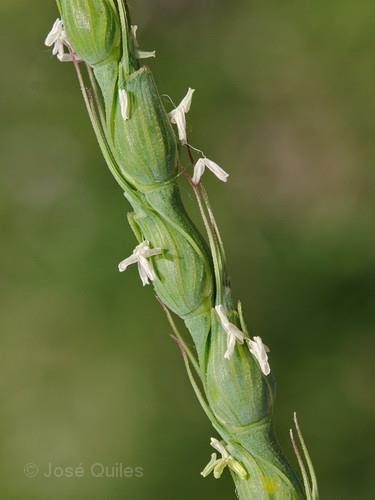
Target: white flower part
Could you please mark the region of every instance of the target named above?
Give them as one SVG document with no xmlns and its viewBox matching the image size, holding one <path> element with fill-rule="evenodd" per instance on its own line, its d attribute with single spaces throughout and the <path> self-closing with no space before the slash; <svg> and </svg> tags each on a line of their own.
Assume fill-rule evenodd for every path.
<svg viewBox="0 0 375 500">
<path fill-rule="evenodd" d="M 57 18 L 53 25 L 52 29 L 48 34 L 45 40 L 45 45 L 49 47 L 53 46 L 52 54 L 57 56 L 58 60 L 62 62 L 70 62 L 74 59 L 70 53 L 65 53 L 65 47 L 71 49 L 71 45 L 67 39 L 66 34 L 63 23 L 61 19 Z"/>
<path fill-rule="evenodd" d="M 220 180 L 223 182 L 227 182 L 229 174 L 217 164 L 213 161 L 205 157 L 198 159 L 194 167 L 194 172 L 193 176 L 192 181 L 195 185 L 199 184 L 201 178 L 204 173 L 206 167 Z"/>
<path fill-rule="evenodd" d="M 221 454 L 221 458 L 218 459 L 216 453 L 212 453 L 210 461 L 201 473 L 202 477 L 206 477 L 213 472 L 215 478 L 218 479 L 220 478 L 225 468 L 228 467 L 234 472 L 242 479 L 247 479 L 247 472 L 243 465 L 232 457 L 228 452 L 223 441 L 220 441 L 215 438 L 211 438 L 210 445 L 217 451 Z"/>
<path fill-rule="evenodd" d="M 268 361 L 268 357 L 267 353 L 270 352 L 269 348 L 264 344 L 260 336 L 256 336 L 252 339 L 247 339 L 248 346 L 251 353 L 257 360 L 264 375 L 269 375 L 271 371 L 270 366 Z"/>
<path fill-rule="evenodd" d="M 120 89 L 119 92 L 119 100 L 122 118 L 126 121 L 127 119 L 128 121 L 130 116 L 129 111 L 129 97 L 127 91 L 124 89 Z"/>
<path fill-rule="evenodd" d="M 131 25 L 131 32 L 133 36 L 134 40 L 136 46 L 138 46 L 137 36 L 138 26 L 139 25 Z"/>
<path fill-rule="evenodd" d="M 229 321 L 226 315 L 223 305 L 216 305 L 215 309 L 220 319 L 222 326 L 227 334 L 228 336 L 227 346 L 227 350 L 225 353 L 224 358 L 229 360 L 233 354 L 235 348 L 236 342 L 243 344 L 245 339 L 243 332 L 235 325 Z"/>
<path fill-rule="evenodd" d="M 155 58 L 156 56 L 156 51 L 149 51 L 137 50 L 136 53 L 137 58 L 140 59 Z"/>
<path fill-rule="evenodd" d="M 230 456 L 225 447 L 224 442 L 212 437 L 210 441 L 210 445 L 217 451 L 221 454 L 222 458 L 226 459 Z"/>
<path fill-rule="evenodd" d="M 134 250 L 131 256 L 125 259 L 119 264 L 118 268 L 120 272 L 125 271 L 130 265 L 134 264 L 138 264 L 138 268 L 139 274 L 143 284 L 143 286 L 147 285 L 156 278 L 156 276 L 151 263 L 147 260 L 151 257 L 161 254 L 162 250 L 159 248 L 151 249 L 148 241 L 142 241 Z"/>
<path fill-rule="evenodd" d="M 189 111 L 191 106 L 192 100 L 193 95 L 196 89 L 189 88 L 187 94 L 176 108 L 169 113 L 169 116 L 171 123 L 176 124 L 178 129 L 179 138 L 182 144 L 185 145 L 187 144 L 186 119 L 186 115 Z"/>
<path fill-rule="evenodd" d="M 138 26 L 136 25 L 131 25 L 131 32 L 133 36 L 134 42 L 134 44 L 137 50 L 136 51 L 136 55 L 138 59 L 156 58 L 156 51 L 145 51 L 139 50 L 139 44 L 137 38 L 137 34 Z"/>
</svg>

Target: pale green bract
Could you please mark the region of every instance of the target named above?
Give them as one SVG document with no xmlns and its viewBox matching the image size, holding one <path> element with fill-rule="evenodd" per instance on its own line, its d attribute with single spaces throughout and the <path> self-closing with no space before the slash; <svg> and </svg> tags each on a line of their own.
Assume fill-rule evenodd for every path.
<svg viewBox="0 0 375 500">
<path fill-rule="evenodd" d="M 136 36 L 137 27 L 131 25 L 127 5 L 121 0 L 56 0 L 62 20 L 57 22 L 46 40 L 60 60 L 72 61 L 76 70 L 92 124 L 106 162 L 133 210 L 127 217 L 138 242 L 133 254 L 120 263 L 119 268 L 123 272 L 130 264 L 137 264 L 143 285 L 152 284 L 172 326 L 176 340 L 181 350 L 190 381 L 203 408 L 222 440 L 212 438 L 211 445 L 221 454 L 221 458 L 214 453 L 201 474 L 205 477 L 211 473 L 218 479 L 227 468 L 234 480 L 238 497 L 242 500 L 318 498 L 318 491 L 311 461 L 296 420 L 296 427 L 307 466 L 307 471 L 293 436 L 293 443 L 302 473 L 303 484 L 282 453 L 274 435 L 272 423 L 274 385 L 267 354 L 268 350 L 260 337 L 249 338 L 240 305 L 236 308 L 232 297 L 222 241 L 201 179 L 206 167 L 223 182 L 227 181 L 228 173 L 203 154 L 197 160 L 193 155 L 198 151 L 187 143 L 186 116 L 191 106 L 194 90 L 190 88 L 182 102 L 167 113 L 149 68 L 140 64 L 140 59 L 155 56 L 154 52 L 145 52 L 140 49 Z M 195 194 L 208 236 L 208 245 L 191 221 L 181 201 L 177 180 L 181 173 L 185 175 Z M 194 341 L 196 355 L 188 348 L 173 320 L 171 312 L 182 318 Z M 194 168 L 193 178 L 187 175 L 181 158 L 185 148 Z M 87 70 L 87 84 L 82 73 L 83 65 Z"/>
</svg>

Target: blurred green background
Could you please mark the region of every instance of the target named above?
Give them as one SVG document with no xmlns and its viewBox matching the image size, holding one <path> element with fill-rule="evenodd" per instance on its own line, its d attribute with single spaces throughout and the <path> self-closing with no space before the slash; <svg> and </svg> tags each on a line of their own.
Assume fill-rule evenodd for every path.
<svg viewBox="0 0 375 500">
<path fill-rule="evenodd" d="M 139 25 L 142 48 L 158 50 L 157 62 L 151 62 L 161 90 L 179 101 L 189 85 L 197 89 L 189 119 L 192 143 L 232 173 L 226 187 L 207 174 L 206 181 L 227 246 L 236 295 L 242 298 L 250 325 L 272 347 L 271 362 L 278 381 L 276 420 L 282 446 L 291 454 L 287 433 L 293 410 L 298 411 L 317 469 L 323 500 L 375 499 L 374 471 L 374 294 L 375 264 L 374 240 L 375 178 L 375 6 L 372 0 L 290 1 L 268 0 L 132 0 L 133 19 Z M 209 438 L 213 433 L 187 381 L 178 350 L 169 337 L 169 329 L 150 288 L 142 289 L 135 268 L 120 276 L 116 264 L 131 252 L 135 242 L 126 222 L 127 205 L 99 154 L 71 66 L 56 62 L 42 42 L 57 14 L 53 1 L 0 0 L 1 75 L 0 82 L 1 131 L 0 204 L 0 499 L 75 500 L 234 499 L 230 478 L 203 480 L 198 474 L 210 456 Z M 88 471 L 93 463 L 143 468 L 143 478 L 92 478 Z M 50 465 L 86 468 L 83 478 L 44 477 Z M 36 478 L 26 478 L 23 467 L 30 462 L 40 467 Z"/>
</svg>

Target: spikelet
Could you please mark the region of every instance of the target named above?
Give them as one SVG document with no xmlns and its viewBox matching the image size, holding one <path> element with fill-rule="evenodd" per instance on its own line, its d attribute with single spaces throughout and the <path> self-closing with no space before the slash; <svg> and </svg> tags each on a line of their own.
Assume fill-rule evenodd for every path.
<svg viewBox="0 0 375 500">
<path fill-rule="evenodd" d="M 225 255 L 220 235 L 201 180 L 206 168 L 224 182 L 229 178 L 227 172 L 200 151 L 188 144 L 187 114 L 192 104 L 194 90 L 190 88 L 180 104 L 167 112 L 149 68 L 140 64 L 140 58 L 155 56 L 154 52 L 141 52 L 136 37 L 136 27 L 131 26 L 127 7 L 122 0 L 57 0 L 63 24 L 56 25 L 47 40 L 57 55 L 65 55 L 75 66 L 90 117 L 100 146 L 108 165 L 132 208 L 128 219 L 137 241 L 134 251 L 119 264 L 119 271 L 125 271 L 132 264 L 136 264 L 143 285 L 152 284 L 172 326 L 176 340 L 181 350 L 189 378 L 201 404 L 222 440 L 212 438 L 211 444 L 216 450 L 201 474 L 205 477 L 211 473 L 219 479 L 226 468 L 230 471 L 240 500 L 270 499 L 293 500 L 305 498 L 301 482 L 280 450 L 273 431 L 272 418 L 274 399 L 274 383 L 268 356 L 269 350 L 260 337 L 249 338 L 241 307 L 235 308 L 227 275 Z M 188 148 L 194 170 L 192 177 L 187 176 L 197 200 L 207 233 L 208 242 L 202 237 L 189 217 L 181 200 L 177 179 L 184 172 L 180 153 L 182 148 Z M 171 311 L 183 320 L 194 341 L 196 354 L 191 352 L 174 322 Z M 87 90 L 81 68 L 85 63 L 90 79 L 91 91 Z M 306 498 L 317 499 L 317 486 L 306 492 Z M 200 158 L 194 158 L 194 153 L 199 153 Z"/>
</svg>

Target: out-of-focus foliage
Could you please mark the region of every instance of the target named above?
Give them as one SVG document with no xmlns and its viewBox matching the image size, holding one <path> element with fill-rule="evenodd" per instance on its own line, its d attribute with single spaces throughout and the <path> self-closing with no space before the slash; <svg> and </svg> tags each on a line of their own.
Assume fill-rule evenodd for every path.
<svg viewBox="0 0 375 500">
<path fill-rule="evenodd" d="M 226 187 L 207 175 L 207 185 L 226 242 L 235 292 L 242 298 L 249 322 L 272 348 L 271 362 L 278 381 L 277 418 L 280 440 L 288 447 L 287 429 L 294 409 L 298 411 L 317 469 L 323 498 L 346 500 L 375 498 L 373 454 L 375 405 L 373 386 L 375 243 L 374 233 L 375 91 L 375 7 L 372 1 L 305 2 L 196 0 L 133 0 L 133 19 L 140 27 L 141 46 L 158 49 L 157 63 L 151 62 L 161 90 L 178 101 L 190 85 L 197 90 L 189 117 L 191 142 L 232 173 Z M 2 0 L 0 7 L 1 74 L 0 83 L 0 217 L 2 233 L 0 249 L 0 497 L 6 499 L 151 499 L 232 498 L 231 481 L 200 478 L 199 472 L 211 454 L 207 439 L 213 434 L 187 382 L 179 354 L 150 289 L 142 289 L 135 269 L 119 276 L 116 264 L 133 249 L 134 241 L 125 221 L 127 204 L 106 169 L 90 129 L 72 67 L 54 60 L 42 42 L 57 14 L 54 2 Z M 143 466 L 143 478 L 94 478 L 90 473 L 90 464 Z M 54 466 L 85 467 L 84 478 L 45 478 L 50 463 Z M 25 477 L 24 465 L 31 462 L 40 466 L 37 478 Z"/>
</svg>

